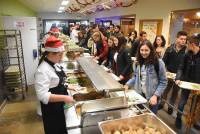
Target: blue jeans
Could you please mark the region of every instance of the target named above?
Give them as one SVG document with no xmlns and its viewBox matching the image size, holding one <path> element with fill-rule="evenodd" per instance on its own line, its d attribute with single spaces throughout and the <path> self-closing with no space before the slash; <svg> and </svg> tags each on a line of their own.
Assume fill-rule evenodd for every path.
<svg viewBox="0 0 200 134">
<path fill-rule="evenodd" d="M 181 92 L 181 96 L 178 106 L 178 111 L 179 109 L 182 113 L 183 112 L 185 104 L 187 103 L 188 98 L 190 94 L 190 90 L 184 89 L 183 88 Z M 177 118 L 181 119 L 182 114 L 178 112 L 177 114 Z"/>
<path fill-rule="evenodd" d="M 159 102 L 160 98 L 157 99 L 157 104 L 152 106 L 153 105 L 149 105 L 150 110 L 155 114 L 157 114 L 158 109 L 160 101 Z M 146 97 L 144 93 L 141 94 L 145 99 Z"/>
<path fill-rule="evenodd" d="M 159 100 L 157 104 L 152 106 L 150 105 L 149 107 L 151 111 L 155 114 L 157 114 L 158 109 L 159 105 Z"/>
</svg>

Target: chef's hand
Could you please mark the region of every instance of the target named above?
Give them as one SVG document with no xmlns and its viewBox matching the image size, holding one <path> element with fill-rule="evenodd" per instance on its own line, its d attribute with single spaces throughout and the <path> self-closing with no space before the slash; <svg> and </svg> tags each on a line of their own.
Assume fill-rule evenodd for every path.
<svg viewBox="0 0 200 134">
<path fill-rule="evenodd" d="M 126 91 L 130 88 L 129 87 L 128 85 L 124 85 L 125 92 Z"/>
<path fill-rule="evenodd" d="M 150 105 L 156 105 L 157 103 L 157 96 L 155 95 L 153 95 L 150 99 L 149 101 Z"/>
<path fill-rule="evenodd" d="M 67 104 L 73 103 L 74 102 L 73 97 L 66 95 L 64 98 L 64 102 Z"/>
<path fill-rule="evenodd" d="M 125 77 L 121 75 L 119 76 L 120 80 L 123 80 L 124 78 Z"/>
<path fill-rule="evenodd" d="M 180 80 L 176 80 L 175 82 L 178 86 L 179 84 L 180 86 L 181 82 Z"/>
</svg>

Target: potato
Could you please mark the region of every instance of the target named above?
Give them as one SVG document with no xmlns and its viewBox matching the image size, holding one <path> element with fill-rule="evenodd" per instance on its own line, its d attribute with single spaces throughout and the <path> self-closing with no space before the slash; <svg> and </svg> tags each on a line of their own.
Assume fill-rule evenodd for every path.
<svg viewBox="0 0 200 134">
<path fill-rule="evenodd" d="M 156 130 L 153 128 L 149 128 L 148 132 L 149 131 L 150 132 L 148 133 L 155 134 Z"/>
<path fill-rule="evenodd" d="M 155 131 L 157 132 L 154 134 L 163 134 L 159 131 Z"/>
<path fill-rule="evenodd" d="M 115 130 L 113 134 L 121 134 L 121 132 L 117 130 L 116 131 Z"/>
<path fill-rule="evenodd" d="M 137 134 L 144 134 L 144 130 L 141 128 L 140 128 L 137 130 Z"/>
</svg>

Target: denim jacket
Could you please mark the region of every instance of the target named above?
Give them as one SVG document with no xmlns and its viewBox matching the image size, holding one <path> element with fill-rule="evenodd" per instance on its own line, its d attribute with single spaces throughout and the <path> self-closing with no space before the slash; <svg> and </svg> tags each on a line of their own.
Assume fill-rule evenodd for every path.
<svg viewBox="0 0 200 134">
<path fill-rule="evenodd" d="M 148 65 L 147 68 L 146 85 L 147 90 L 146 97 L 147 100 L 151 98 L 154 94 L 155 95 L 159 97 L 160 97 L 163 92 L 165 89 L 167 85 L 166 69 L 165 66 L 164 61 L 163 63 L 162 59 L 159 59 L 159 72 L 158 77 L 155 70 L 154 65 Z M 126 84 L 131 87 L 132 85 L 138 93 L 142 93 L 141 88 L 140 71 L 140 65 L 135 65 L 133 66 L 134 72 L 133 76 Z"/>
</svg>

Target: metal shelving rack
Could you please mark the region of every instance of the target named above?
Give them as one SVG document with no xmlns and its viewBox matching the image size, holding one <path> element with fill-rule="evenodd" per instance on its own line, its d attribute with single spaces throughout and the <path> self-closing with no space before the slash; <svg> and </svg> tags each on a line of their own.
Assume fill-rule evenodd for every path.
<svg viewBox="0 0 200 134">
<path fill-rule="evenodd" d="M 25 92 L 28 89 L 27 82 L 26 78 L 24 60 L 22 43 L 21 34 L 22 33 L 18 30 L 0 30 L 0 56 L 3 67 L 3 80 L 5 87 L 5 91 L 7 99 L 10 100 L 11 98 L 10 96 L 14 94 L 20 94 L 22 95 L 22 99 L 25 99 Z"/>
</svg>

